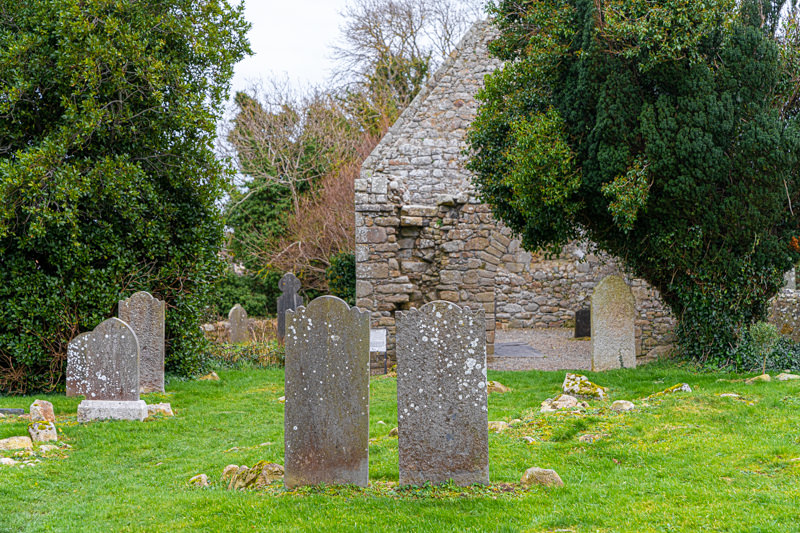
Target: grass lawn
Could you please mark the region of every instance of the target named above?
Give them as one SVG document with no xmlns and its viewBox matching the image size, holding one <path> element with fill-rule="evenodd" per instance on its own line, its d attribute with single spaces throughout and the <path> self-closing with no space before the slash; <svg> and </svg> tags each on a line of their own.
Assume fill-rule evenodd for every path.
<svg viewBox="0 0 800 533">
<path fill-rule="evenodd" d="M 261 460 L 283 464 L 283 371 L 279 370 L 220 371 L 221 381 L 171 382 L 166 395 L 145 395 L 146 402 L 170 401 L 176 416 L 135 422 L 75 423 L 78 399 L 40 395 L 54 404 L 61 439 L 72 448 L 45 455 L 35 467 L 0 467 L 0 532 L 78 531 L 566 531 L 730 531 L 755 532 L 800 531 L 800 382 L 743 384 L 735 375 L 712 373 L 695 374 L 667 363 L 632 370 L 587 375 L 595 382 L 610 387 L 612 400 L 625 399 L 638 404 L 635 412 L 611 413 L 609 403 L 595 402 L 584 412 L 539 414 L 539 403 L 558 394 L 565 372 L 490 372 L 489 378 L 513 388 L 510 393 L 489 396 L 489 420 L 524 420 L 489 440 L 492 488 L 460 489 L 453 487 L 398 488 L 397 439 L 387 435 L 396 424 L 396 381 L 391 378 L 374 379 L 371 384 L 370 433 L 370 489 L 332 487 L 288 493 L 278 484 L 261 491 L 229 491 L 217 480 L 226 464 L 252 465 Z M 505 491 L 531 466 L 556 469 L 566 484 L 564 488 Z M 26 434 L 26 422 L 11 417 L 0 420 L 0 438 Z M 643 405 L 642 398 L 680 382 L 688 382 L 695 391 L 651 399 Z M 35 397 L 8 397 L 1 400 L 2 407 L 28 407 Z M 190 487 L 186 482 L 197 473 L 206 473 L 213 484 L 207 488 Z M 741 399 L 719 397 L 726 392 L 740 393 Z M 585 435 L 600 436 L 591 443 L 578 440 Z M 522 436 L 535 437 L 534 444 L 527 444 Z"/>
</svg>

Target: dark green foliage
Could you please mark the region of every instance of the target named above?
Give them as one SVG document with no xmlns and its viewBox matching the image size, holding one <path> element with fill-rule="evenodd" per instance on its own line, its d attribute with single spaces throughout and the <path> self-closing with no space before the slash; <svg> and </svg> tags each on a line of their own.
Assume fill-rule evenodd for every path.
<svg viewBox="0 0 800 533">
<path fill-rule="evenodd" d="M 212 367 L 219 369 L 282 368 L 285 362 L 285 346 L 276 340 L 265 342 L 254 342 L 240 345 L 228 344 L 212 344 L 209 350 L 209 362 Z"/>
<path fill-rule="evenodd" d="M 275 316 L 277 312 L 277 300 L 281 294 L 278 284 L 282 274 L 276 271 L 268 271 L 263 275 L 238 275 L 229 269 L 224 276 L 218 281 L 215 293 L 215 301 L 211 304 L 216 315 L 226 317 L 231 308 L 238 303 L 245 309 L 250 317 L 258 317 Z"/>
<path fill-rule="evenodd" d="M 197 323 L 221 266 L 218 256 L 223 228 L 216 205 L 228 176 L 214 154 L 214 134 L 234 65 L 248 50 L 242 8 L 234 8 L 222 0 L 154 0 L 149 2 L 56 0 L 28 2 L 0 0 L 0 295 L 0 390 L 10 392 L 51 389 L 63 381 L 68 341 L 116 313 L 117 300 L 143 289 L 167 301 L 167 370 L 185 375 L 202 369 L 203 337 Z"/>
<path fill-rule="evenodd" d="M 330 258 L 330 265 L 326 270 L 326 275 L 328 282 L 329 289 L 331 294 L 344 300 L 350 305 L 355 305 L 356 287 L 356 267 L 354 254 L 350 252 L 341 252 Z"/>
<path fill-rule="evenodd" d="M 487 80 L 481 108 L 470 134 L 476 185 L 497 216 L 521 236 L 526 249 L 557 248 L 575 238 L 587 238 L 621 259 L 626 267 L 657 289 L 679 319 L 678 336 L 686 354 L 702 362 L 726 363 L 746 326 L 764 317 L 767 301 L 781 287 L 782 275 L 799 257 L 800 207 L 800 102 L 797 97 L 800 45 L 796 10 L 777 22 L 782 7 L 799 3 L 717 0 L 709 2 L 614 0 L 599 3 L 592 0 L 505 0 L 492 10 L 503 35 L 492 44 L 493 53 L 509 62 Z"/>
<path fill-rule="evenodd" d="M 731 357 L 738 372 L 800 372 L 800 344 L 786 338 L 780 338 L 767 354 L 765 362 L 764 352 L 758 349 L 757 345 L 752 340 L 749 333 L 744 333 L 740 343 L 732 353 Z"/>
</svg>

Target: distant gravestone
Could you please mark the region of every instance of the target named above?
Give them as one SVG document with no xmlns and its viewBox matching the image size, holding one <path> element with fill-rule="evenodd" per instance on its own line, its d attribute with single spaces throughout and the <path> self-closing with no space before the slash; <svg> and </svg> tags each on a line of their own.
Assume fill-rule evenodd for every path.
<svg viewBox="0 0 800 533">
<path fill-rule="evenodd" d="M 308 306 L 287 312 L 285 362 L 285 484 L 287 488 L 324 483 L 368 486 L 369 390 L 369 314 L 333 296 L 323 296 L 312 301 Z"/>
<path fill-rule="evenodd" d="M 473 312 L 448 302 L 436 301 L 406 312 L 398 313 L 396 342 L 397 368 L 399 475 L 400 484 L 440 483 L 450 480 L 459 485 L 489 482 L 488 455 L 488 427 L 486 361 L 486 338 L 484 310 Z"/>
<path fill-rule="evenodd" d="M 164 392 L 165 323 L 165 302 L 154 297 L 147 292 L 134 293 L 130 298 L 119 301 L 119 318 L 128 324 L 134 331 L 139 342 L 140 356 L 139 366 L 140 392 L 144 393 L 157 392 Z"/>
<path fill-rule="evenodd" d="M 230 333 L 229 342 L 232 344 L 242 344 L 248 342 L 249 339 L 247 313 L 243 307 L 239 304 L 236 304 L 229 312 L 228 318 Z"/>
<path fill-rule="evenodd" d="M 281 295 L 277 301 L 278 329 L 278 337 L 281 342 L 285 339 L 286 316 L 286 311 L 291 310 L 295 310 L 302 305 L 302 299 L 298 293 L 301 287 L 300 280 L 292 273 L 286 273 L 279 282 L 279 287 L 281 291 Z"/>
<path fill-rule="evenodd" d="M 591 314 L 589 308 L 579 309 L 575 314 L 575 328 L 574 337 L 577 338 L 591 337 Z"/>
<path fill-rule="evenodd" d="M 128 324 L 117 318 L 111 318 L 98 325 L 93 331 L 81 334 L 71 341 L 68 348 L 67 386 L 67 396 L 83 395 L 85 398 L 78 407 L 78 422 L 102 419 L 143 420 L 147 415 L 147 408 L 145 402 L 139 399 L 139 345 L 135 334 Z"/>
<path fill-rule="evenodd" d="M 796 270 L 794 268 L 784 274 L 784 289 L 797 290 L 796 277 Z"/>
<path fill-rule="evenodd" d="M 635 300 L 629 287 L 620 276 L 610 275 L 602 280 L 595 288 L 591 300 L 591 327 L 592 371 L 601 371 L 620 368 L 636 368 L 635 334 L 634 324 L 635 318 Z"/>
</svg>

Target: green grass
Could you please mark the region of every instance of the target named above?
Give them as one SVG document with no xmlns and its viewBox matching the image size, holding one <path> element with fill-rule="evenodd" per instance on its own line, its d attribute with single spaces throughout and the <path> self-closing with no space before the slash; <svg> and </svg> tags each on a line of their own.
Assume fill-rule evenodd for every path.
<svg viewBox="0 0 800 533">
<path fill-rule="evenodd" d="M 226 464 L 251 465 L 262 459 L 283 464 L 283 382 L 281 370 L 220 371 L 221 382 L 173 382 L 165 395 L 148 395 L 145 401 L 170 401 L 177 416 L 139 422 L 107 422 L 77 425 L 74 418 L 79 400 L 60 396 L 39 396 L 54 403 L 62 440 L 73 447 L 30 468 L 0 467 L 0 532 L 60 531 L 500 531 L 734 531 L 753 532 L 800 531 L 800 462 L 791 460 L 800 458 L 800 382 L 745 384 L 728 374 L 692 373 L 674 365 L 651 365 L 637 370 L 587 374 L 593 381 L 610 387 L 612 399 L 631 399 L 639 408 L 623 415 L 610 412 L 609 403 L 590 402 L 592 408 L 582 413 L 538 414 L 539 402 L 558 393 L 564 372 L 491 372 L 489 377 L 513 388 L 507 395 L 490 395 L 490 420 L 523 420 L 505 433 L 489 435 L 491 487 L 463 489 L 451 487 L 398 488 L 397 439 L 386 435 L 396 424 L 396 381 L 388 377 L 371 382 L 370 433 L 370 489 L 328 487 L 288 493 L 278 484 L 261 491 L 228 492 L 217 480 Z M 556 489 L 511 487 L 531 465 L 557 470 L 567 486 Z M 0 438 L 26 434 L 25 422 L 10 417 L 0 421 Z M 695 391 L 651 399 L 643 406 L 642 399 L 679 382 L 688 382 Z M 210 488 L 193 488 L 186 481 L 202 471 L 214 482 Z M 34 397 L 2 397 L 2 407 L 28 407 Z M 738 392 L 744 399 L 719 398 L 723 392 Z M 591 444 L 579 441 L 582 435 L 601 436 Z M 535 443 L 527 445 L 521 436 L 535 437 Z"/>
</svg>

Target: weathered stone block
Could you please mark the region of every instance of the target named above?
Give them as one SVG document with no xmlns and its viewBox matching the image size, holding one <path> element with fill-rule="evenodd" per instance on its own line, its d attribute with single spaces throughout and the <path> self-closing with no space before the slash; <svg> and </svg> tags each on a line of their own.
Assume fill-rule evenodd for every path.
<svg viewBox="0 0 800 533">
<path fill-rule="evenodd" d="M 591 327 L 592 371 L 600 371 L 618 368 L 636 368 L 636 347 L 634 326 L 635 310 L 635 301 L 630 289 L 622 278 L 615 275 L 607 276 L 593 291 L 591 307 Z"/>
</svg>

